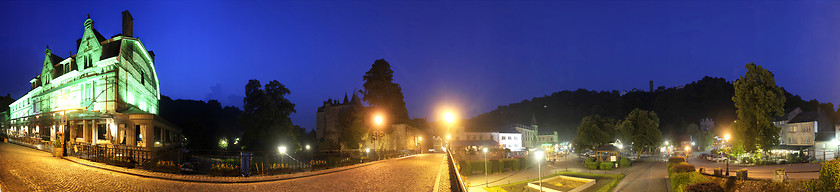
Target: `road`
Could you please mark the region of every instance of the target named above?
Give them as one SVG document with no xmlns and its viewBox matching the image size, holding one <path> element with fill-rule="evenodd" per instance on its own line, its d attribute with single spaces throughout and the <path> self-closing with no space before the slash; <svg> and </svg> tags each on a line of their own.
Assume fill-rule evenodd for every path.
<svg viewBox="0 0 840 192">
<path fill-rule="evenodd" d="M 667 171 L 664 162 L 652 158 L 650 159 L 644 159 L 643 161 L 635 162 L 632 167 L 628 168 L 626 176 L 616 188 L 615 191 L 624 191 L 633 192 L 637 191 L 654 192 L 667 192 L 666 183 Z"/>
<path fill-rule="evenodd" d="M 344 171 L 315 176 L 286 180 L 256 183 L 236 184 L 224 184 L 185 182 L 140 177 L 108 171 L 79 164 L 53 157 L 47 153 L 8 143 L 0 143 L 0 191 L 6 192 L 27 191 L 432 191 L 435 186 L 435 182 L 439 181 L 438 191 L 449 191 L 448 177 L 446 173 L 447 167 L 442 154 L 424 154 L 409 158 L 386 160 L 382 162 Z"/>
</svg>

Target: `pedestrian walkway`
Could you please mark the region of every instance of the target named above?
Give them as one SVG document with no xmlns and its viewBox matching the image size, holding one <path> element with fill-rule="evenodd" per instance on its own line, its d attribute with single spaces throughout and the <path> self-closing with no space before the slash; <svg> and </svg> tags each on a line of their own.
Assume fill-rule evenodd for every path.
<svg viewBox="0 0 840 192">
<path fill-rule="evenodd" d="M 70 156 L 64 157 L 65 160 L 81 164 L 87 166 L 126 174 L 149 178 L 161 179 L 188 182 L 222 183 L 245 183 L 262 182 L 283 180 L 299 178 L 325 174 L 337 172 L 366 166 L 387 161 L 413 157 L 413 155 L 404 157 L 370 162 L 335 168 L 320 170 L 287 174 L 269 175 L 261 175 L 245 177 L 233 176 L 220 176 L 198 175 L 186 175 L 167 173 L 156 172 L 140 169 L 125 168 L 87 160 Z"/>
<path fill-rule="evenodd" d="M 611 170 L 591 170 L 584 167 L 578 157 L 569 157 L 571 158 L 561 159 L 554 164 L 543 163 L 541 173 L 545 176 L 565 171 L 585 173 L 608 174 L 624 174 L 627 176 L 616 186 L 615 191 L 633 191 L 638 189 L 644 191 L 667 191 L 665 180 L 667 176 L 663 163 L 656 161 L 659 159 L 647 159 L 642 162 L 638 162 L 628 168 L 623 168 Z M 466 176 L 465 180 L 469 185 L 469 191 L 484 191 L 486 179 L 486 186 L 492 186 L 508 184 L 537 178 L 540 171 L 535 163 L 531 163 L 528 168 L 517 171 L 504 173 L 490 174 L 486 176 L 481 174 Z M 633 180 L 637 182 L 629 182 Z"/>
</svg>

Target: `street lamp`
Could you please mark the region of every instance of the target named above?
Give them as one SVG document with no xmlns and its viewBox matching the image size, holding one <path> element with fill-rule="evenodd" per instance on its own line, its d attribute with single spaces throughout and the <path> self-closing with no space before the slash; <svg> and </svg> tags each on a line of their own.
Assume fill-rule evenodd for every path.
<svg viewBox="0 0 840 192">
<path fill-rule="evenodd" d="M 422 140 L 422 137 L 418 136 L 418 140 L 417 144 L 418 148 L 418 154 L 422 154 L 422 148 L 421 144 Z"/>
<path fill-rule="evenodd" d="M 382 125 L 384 121 L 384 117 L 381 115 L 375 115 L 374 118 L 374 122 L 377 128 L 381 128 Z M 377 160 L 379 160 L 379 156 L 377 152 L 376 154 L 376 140 L 377 134 L 376 136 L 376 131 L 373 131 L 373 139 L 374 149 L 374 153 L 377 157 Z"/>
<path fill-rule="evenodd" d="M 725 161 L 726 161 L 726 174 L 725 174 L 728 178 L 729 174 L 729 155 L 727 152 L 727 157 Z M 730 134 L 726 134 L 725 136 L 724 134 L 724 139 L 726 143 L 727 145 L 729 141 L 731 137 L 731 135 Z"/>
<path fill-rule="evenodd" d="M 537 150 L 535 153 L 536 158 L 537 156 L 538 170 L 538 177 L 539 181 L 540 191 L 543 191 L 542 187 L 541 176 L 542 178 L 541 171 L 541 161 L 543 157 L 544 153 L 542 150 Z"/>
<path fill-rule="evenodd" d="M 447 148 L 450 148 L 451 150 L 450 138 L 451 138 L 449 134 L 451 134 L 451 129 L 454 123 L 456 118 L 454 113 L 450 112 L 445 112 L 444 115 L 444 119 L 447 124 Z"/>
<path fill-rule="evenodd" d="M 487 166 L 488 168 L 487 163 L 487 150 L 488 152 L 487 148 L 483 148 L 484 158 L 485 162 L 484 163 L 485 167 L 484 165 L 485 175 L 485 187 L 488 187 L 488 182 L 487 178 L 488 173 Z"/>
<path fill-rule="evenodd" d="M 279 149 L 278 150 L 281 155 L 280 154 L 281 158 L 281 165 L 285 164 L 284 163 L 284 156 L 286 152 L 286 148 L 285 146 L 281 146 L 277 148 Z"/>
</svg>

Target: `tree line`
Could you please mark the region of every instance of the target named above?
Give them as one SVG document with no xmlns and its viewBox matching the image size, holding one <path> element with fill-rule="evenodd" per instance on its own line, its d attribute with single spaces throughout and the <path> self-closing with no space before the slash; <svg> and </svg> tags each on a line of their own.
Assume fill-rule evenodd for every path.
<svg viewBox="0 0 840 192">
<path fill-rule="evenodd" d="M 532 115 L 536 116 L 540 129 L 551 129 L 558 132 L 561 141 L 572 141 L 584 121 L 601 121 L 584 118 L 596 115 L 600 118 L 615 120 L 622 119 L 636 109 L 650 111 L 656 114 L 659 120 L 658 128 L 665 138 L 675 138 L 690 133 L 697 138 L 708 138 L 722 130 L 733 128 L 733 123 L 737 119 L 736 106 L 733 100 L 735 93 L 735 85 L 723 78 L 711 77 L 706 76 L 700 80 L 681 86 L 667 88 L 661 86 L 652 91 L 644 91 L 636 90 L 625 92 L 615 91 L 597 91 L 582 89 L 561 91 L 512 104 L 502 105 L 489 112 L 481 114 L 468 120 L 465 126 L 470 127 L 500 127 L 515 123 L 529 122 Z M 781 93 L 784 97 L 782 109 L 787 112 L 799 107 L 804 111 L 814 111 L 821 108 L 834 122 L 839 118 L 832 103 L 821 103 L 815 99 L 807 101 L 781 88 Z M 712 133 L 701 131 L 698 125 L 703 118 L 711 118 L 717 126 L 712 128 Z M 703 142 L 709 143 L 710 138 Z"/>
</svg>

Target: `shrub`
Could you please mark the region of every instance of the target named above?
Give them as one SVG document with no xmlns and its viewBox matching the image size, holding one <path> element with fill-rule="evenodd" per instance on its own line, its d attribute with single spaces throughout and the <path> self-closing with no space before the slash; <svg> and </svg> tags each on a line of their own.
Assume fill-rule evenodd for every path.
<svg viewBox="0 0 840 192">
<path fill-rule="evenodd" d="M 624 157 L 622 157 L 619 162 L 619 166 L 622 167 L 629 167 L 631 163 L 631 162 L 628 158 Z"/>
<path fill-rule="evenodd" d="M 585 163 L 590 162 L 594 162 L 594 159 L 592 158 L 586 158 L 584 162 Z"/>
<path fill-rule="evenodd" d="M 719 184 L 712 182 L 706 182 L 704 183 L 699 183 L 686 186 L 684 191 L 687 192 L 722 192 L 725 190 Z"/>
<path fill-rule="evenodd" d="M 460 174 L 463 175 L 470 175 L 472 174 L 472 170 L 471 163 L 468 161 L 462 161 L 458 164 L 460 164 Z"/>
<path fill-rule="evenodd" d="M 602 162 L 601 164 L 600 162 L 599 169 L 604 170 L 612 170 L 614 168 L 615 164 L 612 162 Z"/>
<path fill-rule="evenodd" d="M 706 180 L 703 176 L 696 172 L 674 172 L 670 174 L 670 179 L 672 188 L 674 192 L 683 192 L 687 185 L 689 185 L 694 184 L 702 182 L 706 182 Z"/>
<path fill-rule="evenodd" d="M 753 159 L 749 157 L 745 157 L 741 159 L 741 163 L 745 164 L 754 163 Z"/>
<path fill-rule="evenodd" d="M 692 165 L 685 162 L 680 162 L 682 163 L 679 163 L 670 167 L 669 170 L 669 171 L 678 173 L 689 172 L 693 172 L 695 171 L 695 167 Z"/>
<path fill-rule="evenodd" d="M 585 167 L 587 167 L 589 169 L 593 169 L 593 170 L 598 168 L 599 164 L 599 162 L 585 162 Z"/>
<path fill-rule="evenodd" d="M 686 161 L 685 157 L 680 156 L 676 156 L 674 157 L 670 157 L 668 160 L 668 165 L 669 167 L 675 164 L 681 163 L 682 162 L 686 162 Z"/>
<path fill-rule="evenodd" d="M 840 191 L 840 160 L 832 160 L 828 162 L 824 162 L 820 170 L 819 179 L 822 185 L 823 191 Z"/>
</svg>

